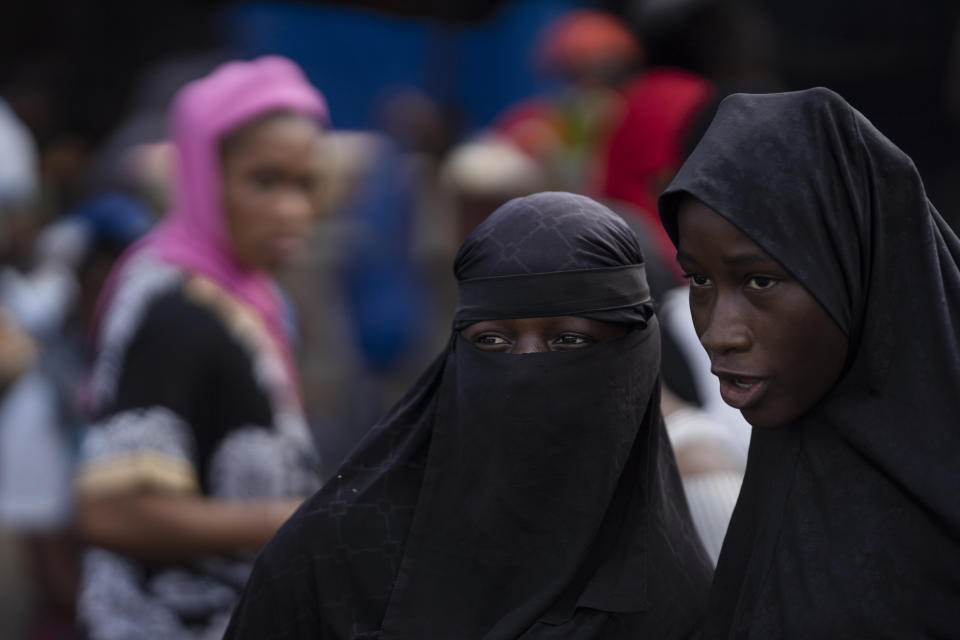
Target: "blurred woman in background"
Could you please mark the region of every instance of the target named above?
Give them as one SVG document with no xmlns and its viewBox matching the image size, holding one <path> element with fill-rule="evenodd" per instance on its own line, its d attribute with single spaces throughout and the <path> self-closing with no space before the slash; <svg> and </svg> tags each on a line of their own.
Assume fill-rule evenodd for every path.
<svg viewBox="0 0 960 640">
<path fill-rule="evenodd" d="M 293 352 L 290 309 L 269 276 L 298 250 L 319 207 L 319 146 L 327 112 L 324 100 L 294 64 L 284 58 L 266 57 L 250 62 L 231 62 L 180 90 L 172 108 L 172 127 L 179 160 L 176 206 L 164 224 L 135 246 L 112 274 L 103 298 L 95 336 L 95 361 L 89 391 L 98 419 L 83 442 L 77 480 L 77 519 L 79 532 L 87 544 L 78 609 L 89 638 L 219 638 L 250 570 L 253 556 L 320 481 L 316 453 L 302 412 Z"/>
</svg>

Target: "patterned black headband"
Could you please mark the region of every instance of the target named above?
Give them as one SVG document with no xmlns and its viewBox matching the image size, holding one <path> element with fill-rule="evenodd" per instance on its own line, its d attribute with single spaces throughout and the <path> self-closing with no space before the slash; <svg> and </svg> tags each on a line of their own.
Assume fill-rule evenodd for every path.
<svg viewBox="0 0 960 640">
<path fill-rule="evenodd" d="M 459 286 L 459 304 L 455 314 L 454 327 L 459 329 L 478 321 L 496 319 L 574 315 L 617 322 L 646 322 L 652 309 L 651 299 L 643 263 L 624 266 L 479 278 L 460 281 Z"/>
</svg>

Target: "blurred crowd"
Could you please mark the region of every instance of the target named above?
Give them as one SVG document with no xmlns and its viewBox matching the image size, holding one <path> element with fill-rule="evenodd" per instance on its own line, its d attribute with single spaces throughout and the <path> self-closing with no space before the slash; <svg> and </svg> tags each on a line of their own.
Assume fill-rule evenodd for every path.
<svg viewBox="0 0 960 640">
<path fill-rule="evenodd" d="M 463 238 L 496 208 L 515 197 L 552 189 L 583 193 L 604 202 L 628 222 L 640 239 L 663 333 L 662 407 L 695 522 L 714 562 L 742 479 L 750 431 L 740 414 L 723 404 L 714 388 L 687 309 L 685 285 L 657 215 L 656 200 L 700 136 L 720 100 L 730 92 L 785 90 L 819 72 L 818 62 L 834 50 L 836 72 L 822 81 L 867 87 L 857 70 L 868 61 L 834 45 L 845 37 L 839 26 L 822 48 L 780 36 L 775 23 L 789 16 L 810 27 L 815 17 L 785 3 L 651 0 L 569 10 L 529 36 L 531 56 L 513 63 L 530 67 L 551 89 L 506 106 L 493 120 L 465 131 L 450 105 L 414 85 L 392 90 L 376 107 L 375 128 L 338 129 L 336 111 L 321 148 L 322 204 L 309 244 L 278 277 L 294 311 L 295 353 L 305 414 L 324 469 L 333 470 L 364 433 L 398 398 L 446 341 L 457 294 L 450 263 Z M 166 136 L 167 111 L 173 94 L 186 83 L 210 72 L 227 57 L 220 51 L 158 61 L 110 133 L 94 141 L 44 128 L 50 97 L 36 91 L 26 70 L 0 91 L 0 638 L 72 638 L 83 544 L 74 526 L 74 466 L 90 420 L 90 331 L 105 280 L 118 259 L 163 218 L 173 204 L 176 156 Z M 925 122 L 886 127 L 916 159 L 944 216 L 956 227 L 960 193 L 953 135 L 933 138 Z M 938 52 L 937 104 L 944 123 L 960 116 L 960 46 Z M 895 112 L 877 107 L 876 118 L 897 123 Z M 902 103 L 905 93 L 894 85 L 889 90 Z M 849 20 L 838 8 L 837 26 Z"/>
</svg>

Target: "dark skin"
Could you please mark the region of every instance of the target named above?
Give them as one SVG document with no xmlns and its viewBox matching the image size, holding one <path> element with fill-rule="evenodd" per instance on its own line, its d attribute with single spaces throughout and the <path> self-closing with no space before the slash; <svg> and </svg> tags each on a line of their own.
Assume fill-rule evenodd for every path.
<svg viewBox="0 0 960 640">
<path fill-rule="evenodd" d="M 690 283 L 690 304 L 696 332 L 711 361 L 712 372 L 720 378 L 721 395 L 727 403 L 741 410 L 746 420 L 755 427 L 777 427 L 787 424 L 806 413 L 835 385 L 843 370 L 848 346 L 847 336 L 805 287 L 781 265 L 732 224 L 702 202 L 689 196 L 681 202 L 678 214 L 678 260 Z"/>
<path fill-rule="evenodd" d="M 311 118 L 280 112 L 261 118 L 228 135 L 221 147 L 222 197 L 225 220 L 234 255 L 246 266 L 273 272 L 285 264 L 304 242 L 320 207 L 320 128 Z M 300 504 L 301 498 L 238 501 L 209 498 L 197 492 L 183 493 L 132 487 L 124 491 L 79 491 L 76 512 L 77 531 L 84 542 L 133 556 L 147 562 L 191 560 L 213 554 L 226 554 L 259 550 Z"/>
<path fill-rule="evenodd" d="M 311 119 L 297 115 L 281 113 L 268 116 L 229 136 L 222 146 L 222 186 L 223 206 L 233 251 L 246 266 L 272 272 L 283 266 L 300 248 L 305 241 L 320 210 L 322 201 L 320 148 L 322 138 L 319 126 Z"/>
<path fill-rule="evenodd" d="M 477 322 L 461 330 L 461 335 L 482 350 L 518 354 L 523 354 L 582 349 L 597 343 L 616 339 L 625 335 L 628 329 L 625 325 L 600 321 L 574 316 L 560 316 L 493 320 Z"/>
</svg>

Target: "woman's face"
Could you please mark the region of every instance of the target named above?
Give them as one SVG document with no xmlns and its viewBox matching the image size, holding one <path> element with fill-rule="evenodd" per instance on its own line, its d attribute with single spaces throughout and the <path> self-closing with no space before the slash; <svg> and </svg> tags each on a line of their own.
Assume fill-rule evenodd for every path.
<svg viewBox="0 0 960 640">
<path fill-rule="evenodd" d="M 711 360 L 712 372 L 719 377 L 721 395 L 726 403 L 741 410 L 744 417 L 753 427 L 777 427 L 790 422 L 805 413 L 833 387 L 843 369 L 848 345 L 847 337 L 810 293 L 780 264 L 716 212 L 696 199 L 687 198 L 680 204 L 678 217 L 679 237 L 678 260 L 690 283 L 690 305 L 696 331 Z"/>
<path fill-rule="evenodd" d="M 616 339 L 627 333 L 627 327 L 621 324 L 611 323 L 573 316 L 560 316 L 482 321 L 472 324 L 461 330 L 461 335 L 482 350 L 520 354 L 579 349 L 585 348 L 597 343 Z"/>
<path fill-rule="evenodd" d="M 228 137 L 222 146 L 223 198 L 226 221 L 233 249 L 240 261 L 248 267 L 272 271 L 285 264 L 304 242 L 320 206 L 320 130 L 317 124 L 306 117 L 286 114 L 270 116 L 250 125 Z"/>
</svg>

